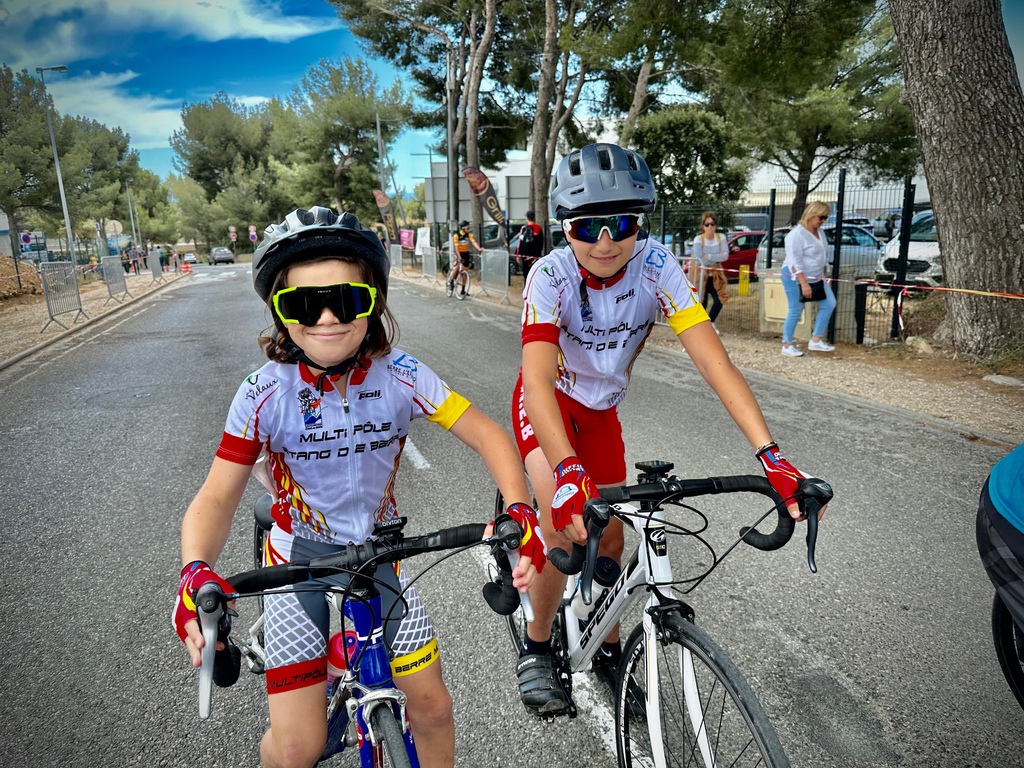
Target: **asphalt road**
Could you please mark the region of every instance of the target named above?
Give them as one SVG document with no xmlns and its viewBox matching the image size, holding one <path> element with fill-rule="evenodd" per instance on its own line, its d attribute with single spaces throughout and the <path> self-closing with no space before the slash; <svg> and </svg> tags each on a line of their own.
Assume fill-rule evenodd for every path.
<svg viewBox="0 0 1024 768">
<path fill-rule="evenodd" d="M 211 721 L 197 719 L 195 677 L 170 626 L 181 516 L 208 469 L 231 397 L 242 377 L 262 363 L 255 338 L 268 321 L 251 291 L 248 265 L 199 269 L 193 282 L 154 296 L 1 372 L 0 479 L 8 539 L 0 565 L 4 627 L 0 766 L 256 766 L 258 743 L 266 722 L 262 680 L 246 673 L 235 688 L 216 691 Z M 799 538 L 779 553 L 737 549 L 691 597 L 699 621 L 743 669 L 776 725 L 794 766 L 1024 766 L 1021 712 L 1000 676 L 987 627 L 991 591 L 973 544 L 977 493 L 988 469 L 1008 448 L 963 438 L 890 410 L 880 411 L 758 374 L 750 378 L 775 435 L 796 464 L 833 482 L 838 497 L 822 526 L 816 577 L 807 571 Z M 456 701 L 459 766 L 614 766 L 608 709 L 585 674 L 578 683 L 582 717 L 546 726 L 526 716 L 515 694 L 514 665 L 502 625 L 478 597 L 484 569 L 472 552 L 426 573 L 423 589 L 442 642 L 445 675 Z M 683 356 L 653 349 L 639 359 L 622 413 L 630 462 L 654 457 L 674 461 L 679 474 L 698 476 L 758 472 L 747 444 Z M 518 364 L 518 315 L 493 305 L 447 299 L 438 291 L 395 280 L 390 297 L 403 331 L 401 346 L 434 367 L 455 388 L 508 427 L 510 392 Z M 476 456 L 436 426 L 417 421 L 410 437 L 421 457 L 408 456 L 400 474 L 399 503 L 417 531 L 489 518 L 493 488 Z M 711 519 L 710 540 L 721 550 L 762 505 L 702 504 Z M 218 570 L 228 572 L 250 567 L 250 516 L 242 510 Z M 254 484 L 242 505 L 246 510 L 259 493 Z"/>
</svg>

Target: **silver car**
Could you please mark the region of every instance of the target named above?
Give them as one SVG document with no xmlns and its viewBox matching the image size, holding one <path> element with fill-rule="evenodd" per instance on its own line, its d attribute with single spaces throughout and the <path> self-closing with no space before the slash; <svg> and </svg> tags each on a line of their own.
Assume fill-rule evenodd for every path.
<svg viewBox="0 0 1024 768">
<path fill-rule="evenodd" d="M 223 247 L 215 247 L 211 249 L 209 257 L 209 262 L 211 265 L 215 265 L 219 263 L 235 263 L 235 255 L 229 248 Z"/>
</svg>

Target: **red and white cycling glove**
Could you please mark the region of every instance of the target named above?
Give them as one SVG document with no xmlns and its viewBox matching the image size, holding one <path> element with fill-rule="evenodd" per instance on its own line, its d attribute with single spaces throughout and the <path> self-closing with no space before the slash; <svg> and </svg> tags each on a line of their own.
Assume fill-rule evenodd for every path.
<svg viewBox="0 0 1024 768">
<path fill-rule="evenodd" d="M 563 460 L 553 472 L 557 486 L 552 503 L 552 519 L 554 528 L 560 532 L 571 524 L 572 515 L 583 515 L 585 502 L 598 497 L 598 490 L 576 456 L 570 456 Z"/>
<path fill-rule="evenodd" d="M 186 565 L 182 570 L 177 596 L 172 616 L 172 623 L 175 631 L 180 639 L 184 642 L 187 636 L 185 625 L 188 621 L 197 618 L 196 606 L 194 600 L 195 594 L 202 585 L 210 581 L 215 581 L 226 594 L 234 594 L 235 590 L 232 586 L 215 573 L 205 562 L 196 560 Z"/>
<path fill-rule="evenodd" d="M 546 546 L 542 534 L 538 517 L 536 511 L 528 505 L 523 503 L 512 503 L 506 510 L 506 514 L 518 523 L 523 531 L 520 547 L 520 555 L 530 558 L 538 574 L 542 571 L 546 560 Z"/>
<path fill-rule="evenodd" d="M 783 455 L 775 442 L 770 442 L 760 449 L 756 455 L 761 464 L 770 485 L 782 498 L 787 505 L 794 501 L 794 496 L 802 479 L 810 476 L 794 467 Z"/>
</svg>

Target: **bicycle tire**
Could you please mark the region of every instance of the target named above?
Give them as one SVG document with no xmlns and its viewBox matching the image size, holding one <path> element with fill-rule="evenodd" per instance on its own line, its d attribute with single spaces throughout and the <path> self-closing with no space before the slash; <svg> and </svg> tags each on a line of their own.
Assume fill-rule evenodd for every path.
<svg viewBox="0 0 1024 768">
<path fill-rule="evenodd" d="M 455 281 L 455 295 L 458 300 L 464 300 L 468 295 L 470 287 L 470 272 L 466 269 L 460 270 L 460 272 Z"/>
<path fill-rule="evenodd" d="M 258 522 L 254 522 L 254 568 L 257 569 L 264 567 L 263 559 L 266 537 L 270 534 Z M 258 611 L 258 615 L 262 616 L 264 612 L 264 599 L 262 595 L 257 596 Z M 261 647 L 265 647 L 264 640 L 264 631 L 260 629 L 257 635 L 257 640 Z"/>
<path fill-rule="evenodd" d="M 402 730 L 398 723 L 393 711 L 387 706 L 382 705 L 374 708 L 370 716 L 371 727 L 378 738 L 378 745 L 374 748 L 373 765 L 377 768 L 411 768 L 411 762 L 406 748 Z"/>
<path fill-rule="evenodd" d="M 446 284 L 445 286 L 446 290 L 446 294 L 449 298 L 453 295 L 455 282 L 452 280 L 446 279 Z"/>
<path fill-rule="evenodd" d="M 1004 676 L 1019 705 L 1024 709 L 1024 669 L 1022 665 L 1021 651 L 1024 647 L 1024 633 L 1016 625 L 1010 612 L 997 593 L 994 597 L 992 611 L 992 632 L 997 657 Z"/>
<path fill-rule="evenodd" d="M 739 670 L 716 644 L 696 625 L 676 613 L 661 617 L 658 662 L 659 696 L 663 745 L 667 766 L 767 766 L 771 768 L 789 768 L 790 763 L 766 714 Z M 616 703 L 616 738 L 619 767 L 628 768 L 653 765 L 645 702 L 647 685 L 643 627 L 638 625 L 629 638 L 620 668 L 618 699 Z M 683 668 L 687 658 L 691 661 L 697 692 L 700 712 L 688 710 L 683 691 Z"/>
</svg>

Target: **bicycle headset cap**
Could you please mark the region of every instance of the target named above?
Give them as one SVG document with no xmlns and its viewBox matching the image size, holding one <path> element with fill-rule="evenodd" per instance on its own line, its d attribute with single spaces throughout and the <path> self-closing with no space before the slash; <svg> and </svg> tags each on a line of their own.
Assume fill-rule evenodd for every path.
<svg viewBox="0 0 1024 768">
<path fill-rule="evenodd" d="M 562 159 L 552 178 L 549 192 L 550 204 L 557 220 L 587 215 L 608 215 L 620 213 L 651 213 L 656 205 L 655 187 L 647 164 L 639 154 L 613 144 L 592 144 L 571 152 Z"/>
<path fill-rule="evenodd" d="M 308 210 L 297 209 L 288 214 L 282 223 L 268 225 L 261 242 L 254 253 L 252 267 L 254 288 L 264 302 L 269 302 L 273 285 L 279 273 L 289 266 L 318 256 L 331 254 L 353 256 L 368 265 L 376 286 L 383 296 L 387 296 L 390 261 L 376 233 L 361 224 L 355 214 L 346 211 L 338 215 L 330 208 L 315 206 Z"/>
</svg>

